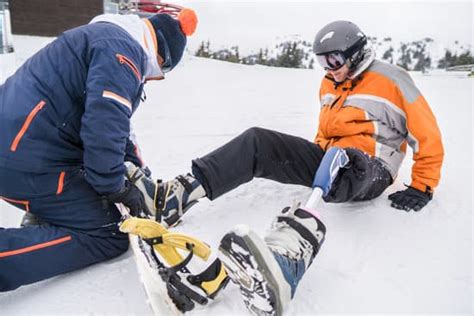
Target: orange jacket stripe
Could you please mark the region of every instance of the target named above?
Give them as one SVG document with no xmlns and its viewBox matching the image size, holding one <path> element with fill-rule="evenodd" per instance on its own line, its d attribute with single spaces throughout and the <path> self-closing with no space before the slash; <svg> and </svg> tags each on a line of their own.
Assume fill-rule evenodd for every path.
<svg viewBox="0 0 474 316">
<path fill-rule="evenodd" d="M 155 50 L 154 50 L 157 55 L 158 50 L 158 46 L 156 36 L 155 30 L 153 26 L 149 20 L 144 18 L 143 20 L 148 28 L 150 32 L 151 36 L 152 34 L 153 43 Z"/>
<path fill-rule="evenodd" d="M 62 193 L 63 192 L 64 182 L 65 174 L 67 174 L 63 171 L 62 171 L 59 176 L 57 190 L 56 195 L 58 195 Z"/>
<path fill-rule="evenodd" d="M 151 36 L 153 40 L 154 49 L 155 55 L 156 56 L 158 61 L 158 65 L 161 65 L 163 61 L 163 59 L 158 53 L 158 44 L 156 35 L 154 27 L 148 19 L 143 19 L 150 32 Z"/>
<path fill-rule="evenodd" d="M 149 48 L 147 40 L 145 35 L 144 34 L 143 39 L 144 43 L 146 48 Z"/>
<path fill-rule="evenodd" d="M 70 236 L 67 236 L 47 242 L 42 243 L 27 247 L 15 250 L 3 252 L 0 252 L 0 258 L 4 258 L 12 256 L 26 253 L 30 252 L 49 247 L 70 241 L 73 238 Z"/>
<path fill-rule="evenodd" d="M 145 18 L 143 20 L 145 24 L 149 30 L 153 43 L 154 50 L 153 50 L 157 60 L 159 66 L 161 67 L 162 63 L 163 63 L 163 59 L 158 53 L 158 44 L 155 30 L 153 26 L 149 20 Z M 146 78 L 146 81 L 153 80 L 163 80 L 165 76 L 156 76 L 154 77 L 150 77 Z"/>
<path fill-rule="evenodd" d="M 142 77 L 138 68 L 133 62 L 132 60 L 121 54 L 116 54 L 116 56 L 119 62 L 128 66 L 132 71 L 139 81 L 140 82 L 142 81 Z"/>
<path fill-rule="evenodd" d="M 24 206 L 26 212 L 29 212 L 29 201 L 25 200 L 20 200 L 12 199 L 1 196 L 0 195 L 0 200 L 4 200 L 11 203 L 16 204 L 20 204 Z"/>
<path fill-rule="evenodd" d="M 125 98 L 114 93 L 110 91 L 104 90 L 102 95 L 103 97 L 111 99 L 118 102 L 126 107 L 131 111 L 132 111 L 132 105 L 130 101 L 129 101 Z"/>
<path fill-rule="evenodd" d="M 14 139 L 14 140 L 11 145 L 10 149 L 13 153 L 14 152 L 16 151 L 19 143 L 22 138 L 28 129 L 33 120 L 38 113 L 44 106 L 47 103 L 44 101 L 40 101 L 33 109 L 29 114 L 26 119 L 22 127 L 19 132 Z"/>
</svg>

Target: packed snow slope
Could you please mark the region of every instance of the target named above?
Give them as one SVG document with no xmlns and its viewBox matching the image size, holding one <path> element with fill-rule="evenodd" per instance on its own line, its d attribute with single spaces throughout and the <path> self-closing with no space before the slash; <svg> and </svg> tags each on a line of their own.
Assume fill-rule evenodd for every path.
<svg viewBox="0 0 474 316">
<path fill-rule="evenodd" d="M 441 182 L 435 193 L 433 201 L 419 213 L 408 213 L 391 208 L 387 196 L 410 182 L 411 151 L 408 155 L 396 181 L 382 196 L 371 202 L 339 204 L 321 204 L 319 208 L 328 229 L 327 239 L 311 267 L 301 282 L 294 299 L 288 310 L 289 315 L 317 314 L 422 313 L 471 314 L 473 310 L 472 244 L 472 136 L 473 80 L 459 74 L 439 74 L 428 77 L 414 72 L 412 76 L 430 104 L 438 120 L 443 136 L 446 153 Z M 140 107 L 133 119 L 145 159 L 156 177 L 167 179 L 189 171 L 191 160 L 205 154 L 228 141 L 249 127 L 259 126 L 299 136 L 312 140 L 317 128 L 319 105 L 317 95 L 323 71 L 269 68 L 261 66 L 247 66 L 191 57 L 187 57 L 164 81 L 149 83 L 146 88 L 147 99 Z M 114 315 L 121 314 L 151 314 L 138 278 L 133 255 L 129 252 L 117 259 L 0 295 L 0 315 L 64 314 Z M 262 235 L 280 210 L 295 200 L 305 201 L 311 190 L 302 186 L 284 185 L 261 179 L 257 179 L 212 202 L 206 200 L 191 209 L 177 229 L 200 238 L 216 247 L 221 237 L 236 224 L 245 223 Z M 247 313 L 236 286 L 231 283 L 214 303 L 189 314 L 223 315 Z M 42 38 L 16 37 L 15 41 L 19 63 L 48 41 Z M 18 226 L 22 213 L 0 201 L 0 227 Z"/>
</svg>

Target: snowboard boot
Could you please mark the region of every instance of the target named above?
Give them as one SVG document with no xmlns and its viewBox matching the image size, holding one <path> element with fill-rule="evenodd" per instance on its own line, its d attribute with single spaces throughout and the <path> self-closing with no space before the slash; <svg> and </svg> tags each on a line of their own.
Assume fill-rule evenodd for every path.
<svg viewBox="0 0 474 316">
<path fill-rule="evenodd" d="M 323 243 L 326 232 L 326 228 L 319 218 L 315 215 L 315 211 L 303 209 L 296 205 L 284 209 L 274 222 L 269 232 L 263 240 L 245 225 L 238 225 L 235 229 L 224 236 L 220 243 L 219 256 L 227 270 L 230 278 L 239 286 L 246 306 L 252 313 L 259 315 L 282 315 L 283 311 L 295 294 L 296 288 L 304 273 L 308 269 Z"/>
<path fill-rule="evenodd" d="M 37 226 L 41 226 L 46 227 L 50 225 L 37 216 L 29 212 L 27 212 L 23 217 L 20 224 L 21 227 Z"/>
<path fill-rule="evenodd" d="M 198 202 L 198 199 L 206 196 L 206 192 L 200 183 L 190 174 L 184 175 L 180 175 L 170 181 L 164 182 L 158 179 L 155 183 L 151 178 L 146 176 L 143 170 L 132 163 L 126 162 L 127 172 L 127 179 L 131 182 L 143 193 L 147 207 L 142 215 L 145 217 L 152 217 L 166 227 L 171 227 L 177 225 L 185 212 L 191 207 Z"/>
</svg>

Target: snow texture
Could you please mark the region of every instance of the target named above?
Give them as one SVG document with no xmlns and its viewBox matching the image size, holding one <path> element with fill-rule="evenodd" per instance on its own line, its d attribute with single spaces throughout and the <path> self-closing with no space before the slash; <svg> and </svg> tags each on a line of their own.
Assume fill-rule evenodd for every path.
<svg viewBox="0 0 474 316">
<path fill-rule="evenodd" d="M 340 204 L 320 204 L 318 210 L 328 229 L 326 241 L 311 267 L 304 277 L 288 310 L 289 315 L 315 314 L 422 313 L 473 314 L 472 250 L 472 197 L 473 81 L 464 74 L 438 73 L 427 76 L 412 72 L 413 78 L 433 109 L 442 131 L 446 153 L 441 182 L 430 204 L 419 213 L 407 213 L 391 208 L 387 196 L 410 182 L 411 161 L 409 153 L 395 183 L 380 197 L 371 202 Z M 323 71 L 269 68 L 261 66 L 246 66 L 186 56 L 179 66 L 163 82 L 151 82 L 146 86 L 147 99 L 134 116 L 135 129 L 145 158 L 155 177 L 167 179 L 189 171 L 191 159 L 204 155 L 250 127 L 260 126 L 303 137 L 312 140 L 316 131 L 319 108 L 317 97 Z M 0 293 L 0 315 L 65 314 L 111 315 L 122 314 L 151 315 L 143 289 L 140 283 L 132 251 L 118 258 L 7 293 Z M 284 185 L 261 179 L 257 179 L 212 202 L 206 200 L 193 207 L 177 230 L 202 239 L 216 248 L 221 237 L 236 224 L 245 223 L 258 233 L 263 234 L 279 211 L 296 200 L 306 201 L 311 190 L 300 186 Z M 247 314 L 235 284 L 230 284 L 211 306 L 194 310 L 191 315 L 214 315 Z M 17 66 L 51 39 L 16 36 L 14 42 L 17 53 Z M 0 202 L 0 227 L 17 226 L 23 213 Z"/>
</svg>

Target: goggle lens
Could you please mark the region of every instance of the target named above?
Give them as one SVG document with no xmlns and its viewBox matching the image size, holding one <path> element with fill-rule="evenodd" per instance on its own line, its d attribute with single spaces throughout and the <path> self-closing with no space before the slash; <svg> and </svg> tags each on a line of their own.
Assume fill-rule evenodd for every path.
<svg viewBox="0 0 474 316">
<path fill-rule="evenodd" d="M 328 70 L 336 70 L 342 67 L 346 63 L 346 59 L 344 55 L 342 53 L 338 52 L 335 52 L 323 55 L 318 55 L 316 56 L 319 64 L 325 69 Z"/>
</svg>

